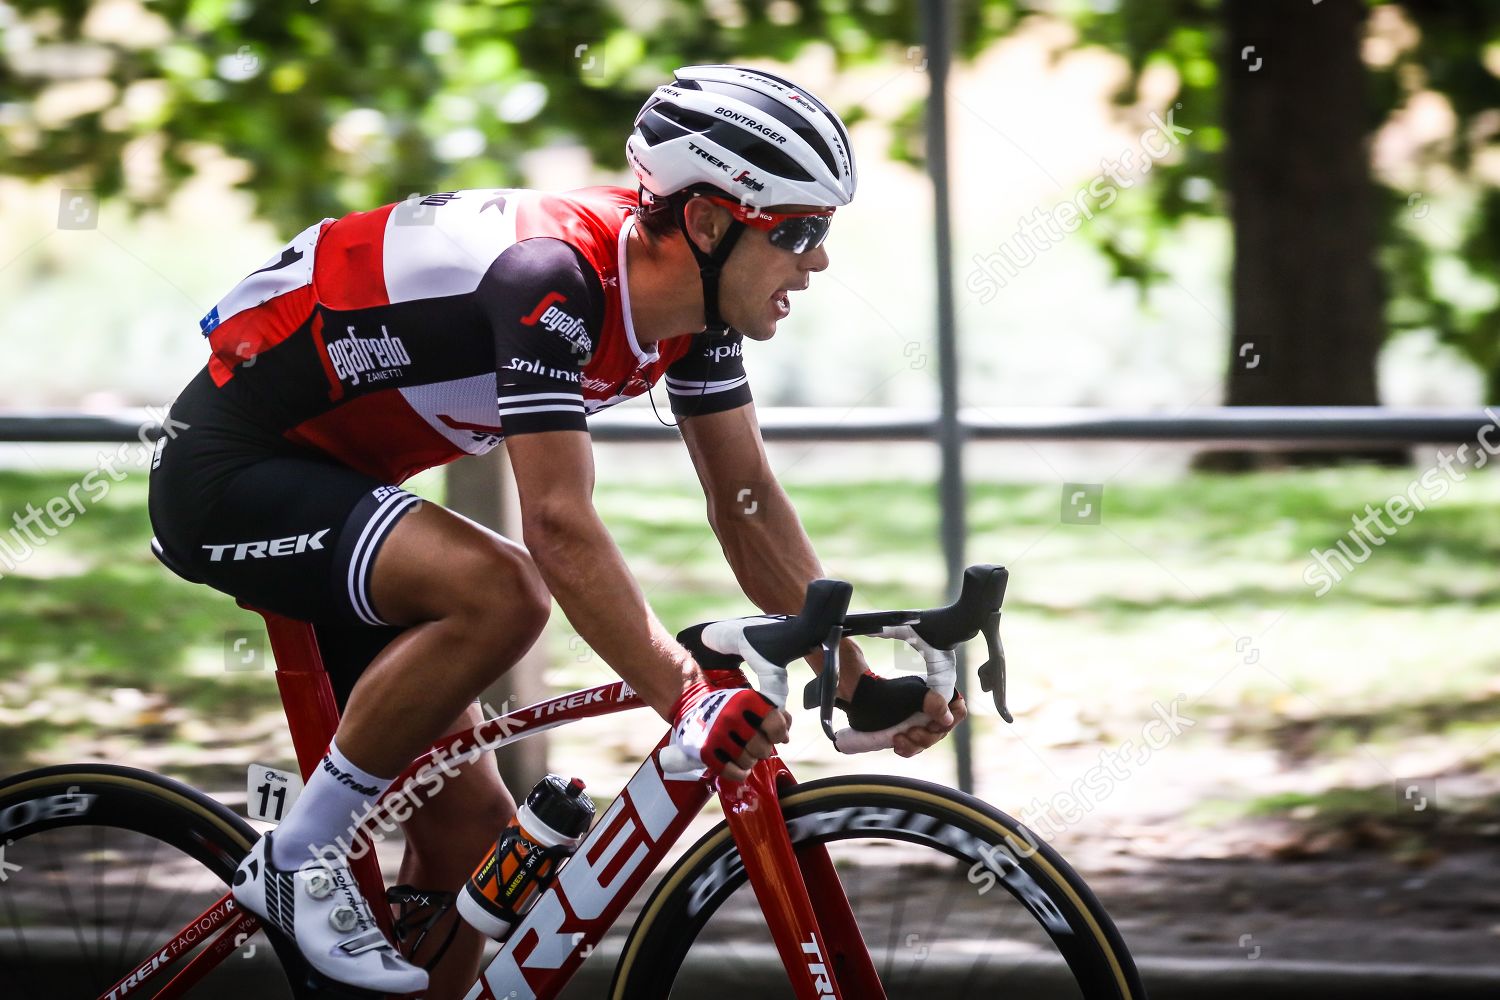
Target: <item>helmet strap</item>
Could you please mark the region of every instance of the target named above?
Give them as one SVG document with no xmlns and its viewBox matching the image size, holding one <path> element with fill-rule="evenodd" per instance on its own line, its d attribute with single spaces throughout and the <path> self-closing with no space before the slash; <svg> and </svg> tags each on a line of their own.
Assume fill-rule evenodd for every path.
<svg viewBox="0 0 1500 1000">
<path fill-rule="evenodd" d="M 706 332 L 719 335 L 727 334 L 730 328 L 722 318 L 719 307 L 719 280 L 723 266 L 746 227 L 743 223 L 736 219 L 732 220 L 728 230 L 710 254 L 701 250 L 688 233 L 686 219 L 686 199 L 677 212 L 677 223 L 698 264 L 704 303 Z"/>
</svg>

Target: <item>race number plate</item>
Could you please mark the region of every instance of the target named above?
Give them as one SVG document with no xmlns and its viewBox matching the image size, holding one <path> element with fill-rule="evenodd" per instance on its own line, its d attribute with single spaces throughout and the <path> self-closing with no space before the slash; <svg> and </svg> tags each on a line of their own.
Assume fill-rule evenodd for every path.
<svg viewBox="0 0 1500 1000">
<path fill-rule="evenodd" d="M 304 784 L 297 773 L 259 764 L 251 764 L 247 772 L 247 799 L 246 814 L 249 819 L 275 824 L 281 821 L 302 790 Z"/>
</svg>

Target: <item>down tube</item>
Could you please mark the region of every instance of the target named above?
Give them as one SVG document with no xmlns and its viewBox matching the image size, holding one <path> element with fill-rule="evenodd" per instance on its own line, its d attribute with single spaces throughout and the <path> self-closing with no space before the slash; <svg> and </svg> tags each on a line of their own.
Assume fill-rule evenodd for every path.
<svg viewBox="0 0 1500 1000">
<path fill-rule="evenodd" d="M 886 994 L 825 844 L 810 841 L 793 847 L 823 939 L 826 963 L 834 971 L 834 979 L 845 994 L 865 1000 L 885 1000 Z M 783 769 L 778 775 L 777 788 L 783 795 L 796 785 L 790 771 Z"/>
<path fill-rule="evenodd" d="M 793 780 L 779 757 L 758 762 L 748 779 L 740 785 L 720 785 L 720 799 L 749 879 L 798 1000 L 818 1000 L 829 997 L 873 1000 L 884 996 L 876 979 L 874 992 L 861 992 L 835 980 L 828 941 L 821 929 L 779 805 L 778 782 Z M 839 949 L 848 966 L 858 968 L 860 954 L 866 968 L 870 962 L 858 932 L 847 933 L 853 922 L 844 899 L 842 921 L 836 905 L 832 910 Z M 830 888 L 819 876 L 817 887 L 825 898 L 831 897 Z"/>
<path fill-rule="evenodd" d="M 662 864 L 668 851 L 711 797 L 710 783 L 695 775 L 676 780 L 663 775 L 656 758 L 668 739 L 665 735 L 593 829 L 581 847 L 563 867 L 556 884 L 536 902 L 464 1000 L 554 1000 L 651 873 Z"/>
</svg>

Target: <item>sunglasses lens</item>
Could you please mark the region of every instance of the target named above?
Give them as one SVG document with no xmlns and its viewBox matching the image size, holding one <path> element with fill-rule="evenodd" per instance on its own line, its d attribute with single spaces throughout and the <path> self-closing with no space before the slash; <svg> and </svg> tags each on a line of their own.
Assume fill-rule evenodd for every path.
<svg viewBox="0 0 1500 1000">
<path fill-rule="evenodd" d="M 831 216 L 795 216 L 781 221 L 769 232 L 769 240 L 773 246 L 799 253 L 816 248 L 825 240 L 831 224 Z"/>
</svg>

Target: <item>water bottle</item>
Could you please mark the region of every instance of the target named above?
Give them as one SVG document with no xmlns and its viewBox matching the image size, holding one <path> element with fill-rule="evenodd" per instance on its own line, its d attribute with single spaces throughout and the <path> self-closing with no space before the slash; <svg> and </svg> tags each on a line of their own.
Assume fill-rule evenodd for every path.
<svg viewBox="0 0 1500 1000">
<path fill-rule="evenodd" d="M 503 940 L 554 878 L 559 867 L 574 853 L 586 835 L 595 813 L 594 803 L 584 792 L 584 783 L 577 777 L 566 783 L 557 775 L 549 774 L 536 785 L 457 897 L 457 907 L 464 920 L 495 940 Z"/>
</svg>

